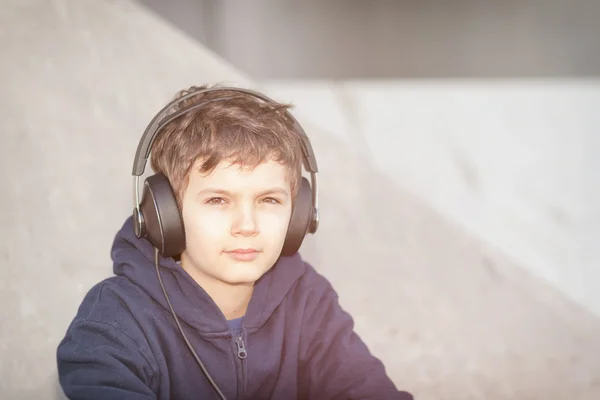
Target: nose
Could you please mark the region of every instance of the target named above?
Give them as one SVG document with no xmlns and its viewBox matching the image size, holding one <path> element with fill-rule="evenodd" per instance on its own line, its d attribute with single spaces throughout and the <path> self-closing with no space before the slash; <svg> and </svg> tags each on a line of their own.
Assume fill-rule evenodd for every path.
<svg viewBox="0 0 600 400">
<path fill-rule="evenodd" d="M 233 222 L 232 227 L 232 234 L 235 236 L 255 236 L 259 232 L 258 228 L 256 212 L 255 208 L 251 205 L 239 205 L 234 212 Z"/>
</svg>

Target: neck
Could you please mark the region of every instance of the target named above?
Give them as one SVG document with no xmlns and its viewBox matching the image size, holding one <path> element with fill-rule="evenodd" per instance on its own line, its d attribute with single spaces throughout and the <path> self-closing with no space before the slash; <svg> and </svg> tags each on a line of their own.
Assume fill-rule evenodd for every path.
<svg viewBox="0 0 600 400">
<path fill-rule="evenodd" d="M 182 258 L 181 263 L 182 267 L 208 294 L 216 304 L 227 320 L 238 318 L 244 316 L 253 293 L 254 285 L 249 283 L 237 284 L 230 284 L 219 280 L 200 271 L 195 268 L 191 268 Z"/>
<path fill-rule="evenodd" d="M 199 283 L 205 290 L 217 305 L 227 320 L 238 318 L 244 316 L 247 310 L 248 305 L 254 289 L 253 285 L 247 284 L 231 285 L 221 282 L 217 282 L 217 284 L 209 284 L 203 285 Z"/>
</svg>

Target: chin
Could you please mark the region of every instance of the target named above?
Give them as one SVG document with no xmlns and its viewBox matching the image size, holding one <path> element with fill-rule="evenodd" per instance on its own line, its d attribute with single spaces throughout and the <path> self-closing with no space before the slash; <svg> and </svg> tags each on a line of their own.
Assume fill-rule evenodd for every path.
<svg viewBox="0 0 600 400">
<path fill-rule="evenodd" d="M 252 284 L 259 280 L 270 268 L 261 263 L 259 264 L 239 262 L 240 263 L 234 263 L 229 266 L 227 276 L 224 277 L 227 282 L 231 284 Z"/>
</svg>

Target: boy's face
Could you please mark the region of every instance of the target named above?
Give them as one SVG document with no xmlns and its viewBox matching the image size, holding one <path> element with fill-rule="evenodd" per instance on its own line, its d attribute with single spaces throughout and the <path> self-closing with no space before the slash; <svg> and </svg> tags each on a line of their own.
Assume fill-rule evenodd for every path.
<svg viewBox="0 0 600 400">
<path fill-rule="evenodd" d="M 286 167 L 280 163 L 272 161 L 261 164 L 254 169 L 243 169 L 238 165 L 232 165 L 228 162 L 222 162 L 208 175 L 198 171 L 201 160 L 195 163 L 190 173 L 188 185 L 182 196 L 182 214 L 186 236 L 186 249 L 182 255 L 182 263 L 187 272 L 203 285 L 219 282 L 229 284 L 252 284 L 273 266 L 281 252 L 287 231 L 292 209 L 291 189 L 287 177 Z"/>
</svg>

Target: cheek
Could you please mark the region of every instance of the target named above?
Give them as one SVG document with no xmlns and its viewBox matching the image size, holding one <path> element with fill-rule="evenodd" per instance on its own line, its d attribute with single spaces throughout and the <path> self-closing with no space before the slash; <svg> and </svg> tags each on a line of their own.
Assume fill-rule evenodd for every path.
<svg viewBox="0 0 600 400">
<path fill-rule="evenodd" d="M 285 208 L 287 209 L 277 210 L 277 212 L 265 212 L 261 217 L 260 223 L 260 227 L 261 233 L 266 234 L 270 237 L 272 237 L 273 241 L 282 240 L 281 236 L 284 236 L 287 231 L 290 219 L 291 213 L 291 208 Z"/>
<path fill-rule="evenodd" d="M 226 214 L 222 213 L 208 212 L 199 208 L 189 208 L 182 213 L 187 239 L 191 239 L 196 243 L 210 245 L 221 239 L 225 235 L 229 232 L 229 227 L 230 223 Z"/>
</svg>

